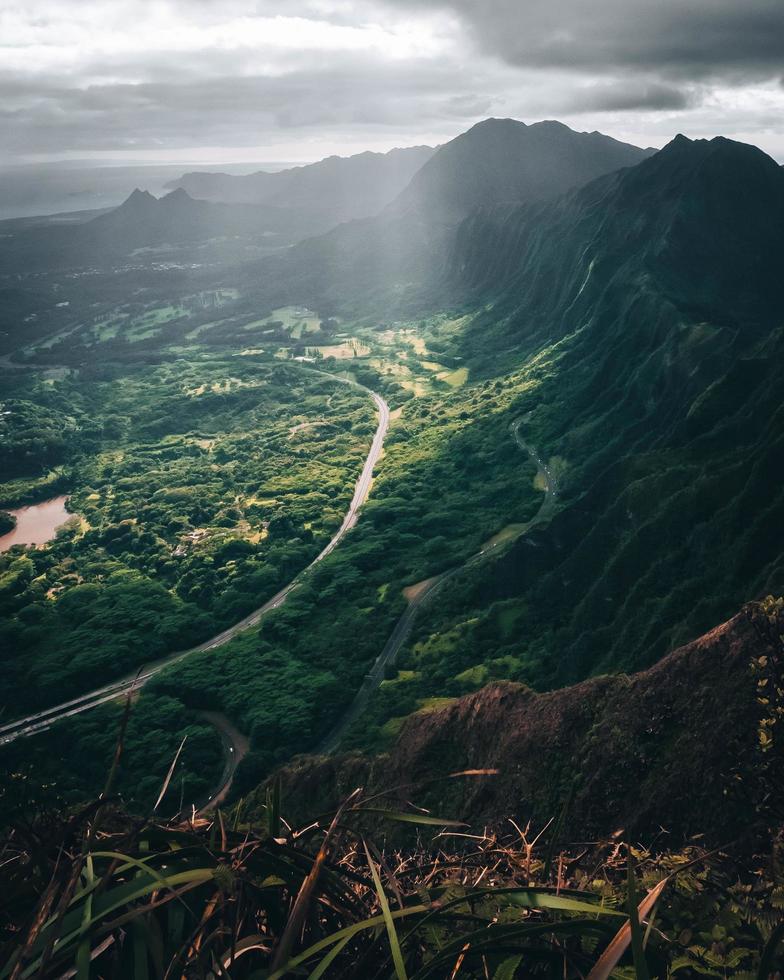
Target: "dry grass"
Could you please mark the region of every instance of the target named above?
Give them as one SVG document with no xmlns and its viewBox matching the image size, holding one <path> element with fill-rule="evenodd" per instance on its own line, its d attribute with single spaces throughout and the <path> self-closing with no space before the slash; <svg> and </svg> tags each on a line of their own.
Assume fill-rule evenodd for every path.
<svg viewBox="0 0 784 980">
<path fill-rule="evenodd" d="M 272 783 L 263 806 L 250 814 L 242 804 L 213 818 L 132 818 L 104 798 L 70 815 L 41 815 L 7 829 L 0 851 L 3 978 L 59 977 L 208 978 L 224 977 L 272 980 L 288 977 L 417 980 L 508 980 L 538 976 L 566 978 L 740 976 L 775 977 L 783 932 L 771 914 L 761 913 L 760 882 L 746 886 L 725 853 L 707 853 L 700 847 L 657 856 L 614 839 L 564 847 L 559 842 L 559 818 L 537 828 L 508 821 L 501 829 L 476 831 L 409 805 L 392 811 L 386 795 L 368 797 L 356 789 L 335 813 L 321 815 L 302 828 L 291 828 L 282 817 L 279 783 Z M 384 846 L 385 830 L 394 825 L 410 833 L 404 846 Z M 722 902 L 740 907 L 736 936 L 729 937 Z M 766 882 L 767 913 L 775 910 L 776 885 Z M 448 779 L 494 775 L 484 770 L 454 774 Z M 700 940 L 704 931 L 713 938 L 710 948 Z M 684 927 L 683 909 L 693 915 Z"/>
</svg>

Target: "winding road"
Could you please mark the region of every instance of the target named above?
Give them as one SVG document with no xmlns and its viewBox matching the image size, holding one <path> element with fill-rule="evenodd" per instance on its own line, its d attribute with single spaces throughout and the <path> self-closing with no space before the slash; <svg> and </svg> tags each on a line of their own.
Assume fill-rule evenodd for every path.
<svg viewBox="0 0 784 980">
<path fill-rule="evenodd" d="M 195 647 L 174 653 L 160 660 L 142 667 L 139 671 L 66 702 L 0 726 L 0 745 L 44 731 L 60 720 L 83 712 L 141 688 L 146 682 L 166 668 L 195 653 L 214 649 L 227 643 L 239 633 L 259 623 L 266 614 L 282 605 L 290 593 L 300 584 L 310 571 L 336 548 L 345 535 L 356 523 L 360 508 L 367 498 L 370 490 L 374 468 L 381 454 L 390 416 L 388 404 L 379 394 L 348 378 L 341 378 L 323 371 L 312 371 L 333 381 L 361 389 L 372 397 L 378 412 L 378 424 L 352 499 L 341 526 L 314 560 L 288 584 L 259 608 L 235 624 Z"/>
<path fill-rule="evenodd" d="M 199 714 L 215 728 L 221 739 L 224 758 L 224 765 L 219 781 L 203 805 L 198 808 L 194 805 L 197 815 L 206 814 L 223 802 L 231 789 L 236 771 L 240 763 L 250 749 L 250 743 L 246 736 L 239 732 L 225 715 L 219 712 L 203 711 Z"/>
<path fill-rule="evenodd" d="M 461 565 L 448 570 L 432 578 L 411 598 L 407 607 L 396 624 L 381 652 L 366 675 L 362 685 L 338 723 L 313 751 L 313 754 L 324 755 L 333 753 L 351 726 L 367 707 L 371 696 L 383 681 L 386 667 L 394 662 L 399 651 L 409 636 L 418 613 L 441 589 L 452 578 L 464 570 L 481 564 L 501 546 L 501 541 L 484 548 L 469 558 Z M 535 464 L 544 484 L 545 494 L 539 509 L 532 519 L 520 528 L 515 536 L 516 540 L 536 525 L 549 518 L 554 508 L 557 495 L 557 482 L 550 467 L 543 461 L 536 450 L 525 442 L 520 435 L 519 429 L 524 420 L 520 418 L 511 424 L 510 431 L 518 447 L 527 453 Z"/>
<path fill-rule="evenodd" d="M 331 380 L 359 387 L 371 396 L 378 411 L 378 424 L 351 502 L 341 525 L 324 548 L 298 576 L 263 605 L 237 623 L 194 648 L 176 653 L 143 668 L 135 675 L 123 678 L 80 697 L 0 727 L 0 745 L 46 730 L 54 723 L 140 689 L 148 680 L 169 666 L 197 652 L 211 650 L 227 643 L 239 633 L 259 623 L 268 612 L 279 607 L 312 569 L 336 548 L 344 536 L 356 523 L 360 508 L 369 495 L 374 468 L 381 454 L 389 422 L 389 406 L 380 395 L 353 381 L 318 372 Z M 313 750 L 314 754 L 326 755 L 334 752 L 349 729 L 367 707 L 371 696 L 383 681 L 386 667 L 393 663 L 410 634 L 418 614 L 439 592 L 447 582 L 461 572 L 484 562 L 509 539 L 486 546 L 463 563 L 430 579 L 413 595 L 348 708 L 332 731 Z M 198 812 L 204 815 L 221 803 L 228 794 L 238 765 L 248 750 L 248 741 L 225 716 L 212 712 L 202 712 L 203 717 L 215 726 L 221 737 L 224 751 L 224 768 L 217 786 Z M 517 530 L 515 540 L 551 516 L 557 496 L 557 483 L 550 467 L 542 460 L 537 451 L 523 440 L 519 432 L 523 419 L 517 419 L 509 428 L 518 447 L 530 456 L 544 485 L 545 493 L 538 511 L 530 521 Z"/>
<path fill-rule="evenodd" d="M 413 596 L 365 678 L 359 690 L 338 723 L 312 752 L 318 755 L 327 755 L 334 752 L 349 729 L 367 707 L 371 696 L 383 681 L 386 667 L 394 662 L 401 648 L 408 638 L 418 614 L 449 580 L 462 571 L 483 562 L 501 546 L 501 541 L 482 549 L 463 564 L 433 577 Z M 222 739 L 224 751 L 224 769 L 217 787 L 198 813 L 204 815 L 222 803 L 230 791 L 235 771 L 248 749 L 247 739 L 236 730 L 225 716 L 212 712 L 202 712 L 203 716 L 215 726 Z M 519 419 L 511 424 L 510 431 L 518 447 L 530 456 L 544 485 L 545 493 L 539 509 L 532 519 L 518 529 L 514 539 L 518 539 L 532 528 L 550 517 L 554 509 L 557 496 L 557 482 L 551 468 L 542 460 L 537 451 L 523 440 L 519 431 L 524 419 Z"/>
</svg>

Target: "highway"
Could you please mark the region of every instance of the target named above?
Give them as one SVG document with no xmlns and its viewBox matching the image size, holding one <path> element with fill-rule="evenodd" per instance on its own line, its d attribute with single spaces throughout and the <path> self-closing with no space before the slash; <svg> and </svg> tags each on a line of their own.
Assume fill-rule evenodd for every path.
<svg viewBox="0 0 784 980">
<path fill-rule="evenodd" d="M 499 542 L 484 548 L 472 556 L 463 564 L 448 570 L 432 578 L 411 600 L 395 626 L 381 652 L 372 665 L 355 697 L 332 731 L 313 749 L 313 754 L 324 755 L 333 753 L 351 726 L 366 708 L 373 693 L 383 681 L 386 666 L 394 663 L 399 651 L 408 638 L 418 614 L 437 594 L 446 582 L 467 568 L 475 567 L 488 559 L 503 543 Z M 523 440 L 519 431 L 523 419 L 518 419 L 511 424 L 510 431 L 518 447 L 529 455 L 536 466 L 545 488 L 544 497 L 538 511 L 530 521 L 519 529 L 515 540 L 543 521 L 549 518 L 554 508 L 557 495 L 557 482 L 550 467 L 542 460 L 537 451 Z"/>
<path fill-rule="evenodd" d="M 282 605 L 288 596 L 303 580 L 312 569 L 336 548 L 345 535 L 356 523 L 360 509 L 369 494 L 374 468 L 381 454 L 390 416 L 388 404 L 381 396 L 351 379 L 338 377 L 322 371 L 312 371 L 337 383 L 347 384 L 365 391 L 372 397 L 378 412 L 378 423 L 365 463 L 356 484 L 353 497 L 340 527 L 313 561 L 288 584 L 256 610 L 235 624 L 195 647 L 174 653 L 160 660 L 142 667 L 138 671 L 71 700 L 0 726 L 0 745 L 47 730 L 54 723 L 136 691 L 161 671 L 195 653 L 214 649 L 227 643 L 239 633 L 259 623 L 266 614 Z"/>
</svg>

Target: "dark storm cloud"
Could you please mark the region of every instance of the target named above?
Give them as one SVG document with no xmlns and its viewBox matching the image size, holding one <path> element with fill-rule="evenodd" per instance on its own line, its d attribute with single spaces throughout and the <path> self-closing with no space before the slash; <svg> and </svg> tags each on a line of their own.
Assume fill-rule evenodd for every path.
<svg viewBox="0 0 784 980">
<path fill-rule="evenodd" d="M 459 14 L 482 48 L 515 65 L 570 69 L 602 74 L 617 70 L 633 70 L 698 79 L 706 77 L 767 78 L 781 74 L 784 57 L 784 2 L 780 0 L 559 0 L 389 0 L 394 6 L 449 10 Z"/>
<path fill-rule="evenodd" d="M 634 110 L 661 111 L 666 110 L 683 110 L 694 104 L 698 99 L 698 93 L 666 84 L 623 81 L 623 82 L 599 83 L 577 90 L 568 109 L 579 112 L 591 111 L 606 112 L 620 112 Z"/>
<path fill-rule="evenodd" d="M 209 145 L 258 146 L 292 130 L 347 131 L 364 127 L 396 127 L 426 126 L 446 118 L 461 123 L 493 110 L 492 98 L 468 94 L 455 97 L 454 75 L 448 66 L 428 65 L 401 74 L 396 68 L 371 64 L 364 58 L 344 58 L 341 67 L 318 67 L 273 77 L 246 77 L 190 78 L 173 81 L 93 85 L 82 88 L 60 88 L 54 80 L 25 83 L 0 77 L 0 89 L 10 97 L 0 102 L 0 128 L 5 132 L 5 149 L 22 153 L 33 144 L 42 153 L 67 146 L 71 151 L 143 146 L 178 147 Z M 471 84 L 469 72 L 463 82 Z"/>
<path fill-rule="evenodd" d="M 784 153 L 777 116 L 784 108 L 781 80 L 784 45 L 784 0 L 339 0 L 112 0 L 32 0 L 26 5 L 0 0 L 0 157 L 150 150 L 160 155 L 193 147 L 277 147 L 285 160 L 311 157 L 319 140 L 330 152 L 447 139 L 485 116 L 560 117 L 578 128 L 608 128 L 615 135 L 638 142 L 661 143 L 680 129 L 695 135 L 724 134 L 760 140 Z"/>
</svg>

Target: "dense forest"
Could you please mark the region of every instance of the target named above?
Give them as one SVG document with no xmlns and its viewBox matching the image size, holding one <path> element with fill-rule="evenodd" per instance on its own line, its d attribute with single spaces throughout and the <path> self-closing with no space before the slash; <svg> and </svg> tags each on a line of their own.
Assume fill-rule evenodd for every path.
<svg viewBox="0 0 784 980">
<path fill-rule="evenodd" d="M 441 259 L 439 283 L 415 283 L 422 307 L 416 317 L 337 314 L 330 299 L 322 309 L 276 305 L 265 293 L 297 301 L 300 250 L 265 267 L 282 273 L 274 285 L 242 279 L 161 295 L 157 272 L 146 304 L 110 303 L 103 312 L 31 338 L 2 382 L 5 473 L 0 509 L 67 493 L 74 517 L 45 548 L 14 547 L 1 556 L 5 677 L 17 714 L 56 703 L 205 639 L 237 621 L 295 578 L 298 585 L 259 625 L 217 648 L 194 653 L 157 674 L 138 699 L 150 730 L 202 725 L 198 711 L 222 711 L 251 741 L 234 787 L 242 793 L 295 753 L 315 749 L 344 715 L 404 615 L 410 628 L 343 743 L 362 752 L 384 748 L 409 717 L 498 680 L 512 680 L 543 691 L 601 673 L 641 669 L 730 616 L 748 599 L 784 590 L 779 559 L 781 387 L 775 263 L 756 264 L 752 290 L 737 286 L 745 242 L 779 241 L 768 212 L 783 202 L 779 168 L 757 151 L 724 141 L 676 141 L 663 151 L 551 202 L 499 203 L 460 222 Z M 359 523 L 321 564 L 300 575 L 341 522 L 376 428 L 369 394 L 329 376 L 365 384 L 390 402 L 390 424 Z M 737 235 L 711 243 L 712 263 L 704 262 L 706 228 L 719 219 L 736 222 Z M 475 131 L 448 171 L 459 185 L 474 164 Z M 742 211 L 716 190 L 746 174 L 751 185 Z M 734 287 L 720 315 L 710 292 L 719 269 Z M 318 249 L 342 248 L 343 233 L 319 240 Z M 351 230 L 353 249 L 373 225 L 360 222 Z M 182 763 L 197 788 L 200 775 L 188 754 Z M 529 527 L 548 491 L 547 518 Z M 524 446 L 533 446 L 549 485 Z M 442 300 L 453 284 L 459 307 Z"/>
<path fill-rule="evenodd" d="M 11 548 L 0 556 L 4 684 L 16 711 L 46 706 L 207 637 L 259 606 L 312 559 L 341 521 L 374 428 L 373 405 L 360 390 L 283 363 L 264 365 L 237 358 L 232 360 L 176 361 L 155 367 L 84 369 L 75 377 L 40 381 L 14 376 L 4 380 L 5 473 L 17 477 L 0 486 L 0 502 L 7 508 L 58 490 L 68 492 L 72 517 L 46 549 Z"/>
<path fill-rule="evenodd" d="M 502 0 L 304 0 L 300 2 L 0 2 L 0 772 L 0 980 L 217 980 L 728 980 L 784 980 L 784 45 L 782 0 L 559 0 L 525 3 Z"/>
<path fill-rule="evenodd" d="M 6 507 L 49 492 L 53 482 L 70 491 L 69 506 L 77 515 L 46 549 L 14 548 L 3 554 L 8 645 L 24 653 L 8 666 L 21 706 L 42 707 L 202 639 L 257 607 L 305 566 L 340 520 L 374 427 L 372 402 L 360 391 L 290 362 L 256 355 L 228 360 L 204 352 L 148 366 L 116 364 L 55 379 L 16 378 L 7 393 L 18 468 L 29 472 L 3 488 Z M 271 613 L 260 628 L 216 651 L 193 655 L 156 678 L 141 697 L 145 721 L 154 731 L 170 731 L 172 705 L 225 711 L 251 739 L 253 748 L 239 776 L 247 785 L 289 754 L 310 747 L 339 717 L 404 606 L 404 588 L 463 562 L 497 532 L 519 526 L 537 511 L 543 492 L 534 486 L 535 468 L 510 435 L 520 393 L 535 382 L 521 377 L 463 387 L 467 371 L 455 369 L 462 320 L 439 317 L 384 332 L 365 328 L 365 354 L 349 361 L 354 377 L 383 391 L 396 408 L 371 498 L 349 540 L 303 580 L 282 609 Z M 24 457 L 33 406 L 49 424 L 36 431 L 53 458 L 31 475 Z M 68 722 L 75 774 L 80 772 L 80 721 Z M 29 670 L 47 667 L 33 686 Z M 83 774 L 90 785 L 96 769 Z M 397 369 L 395 351 L 405 356 Z"/>
</svg>

